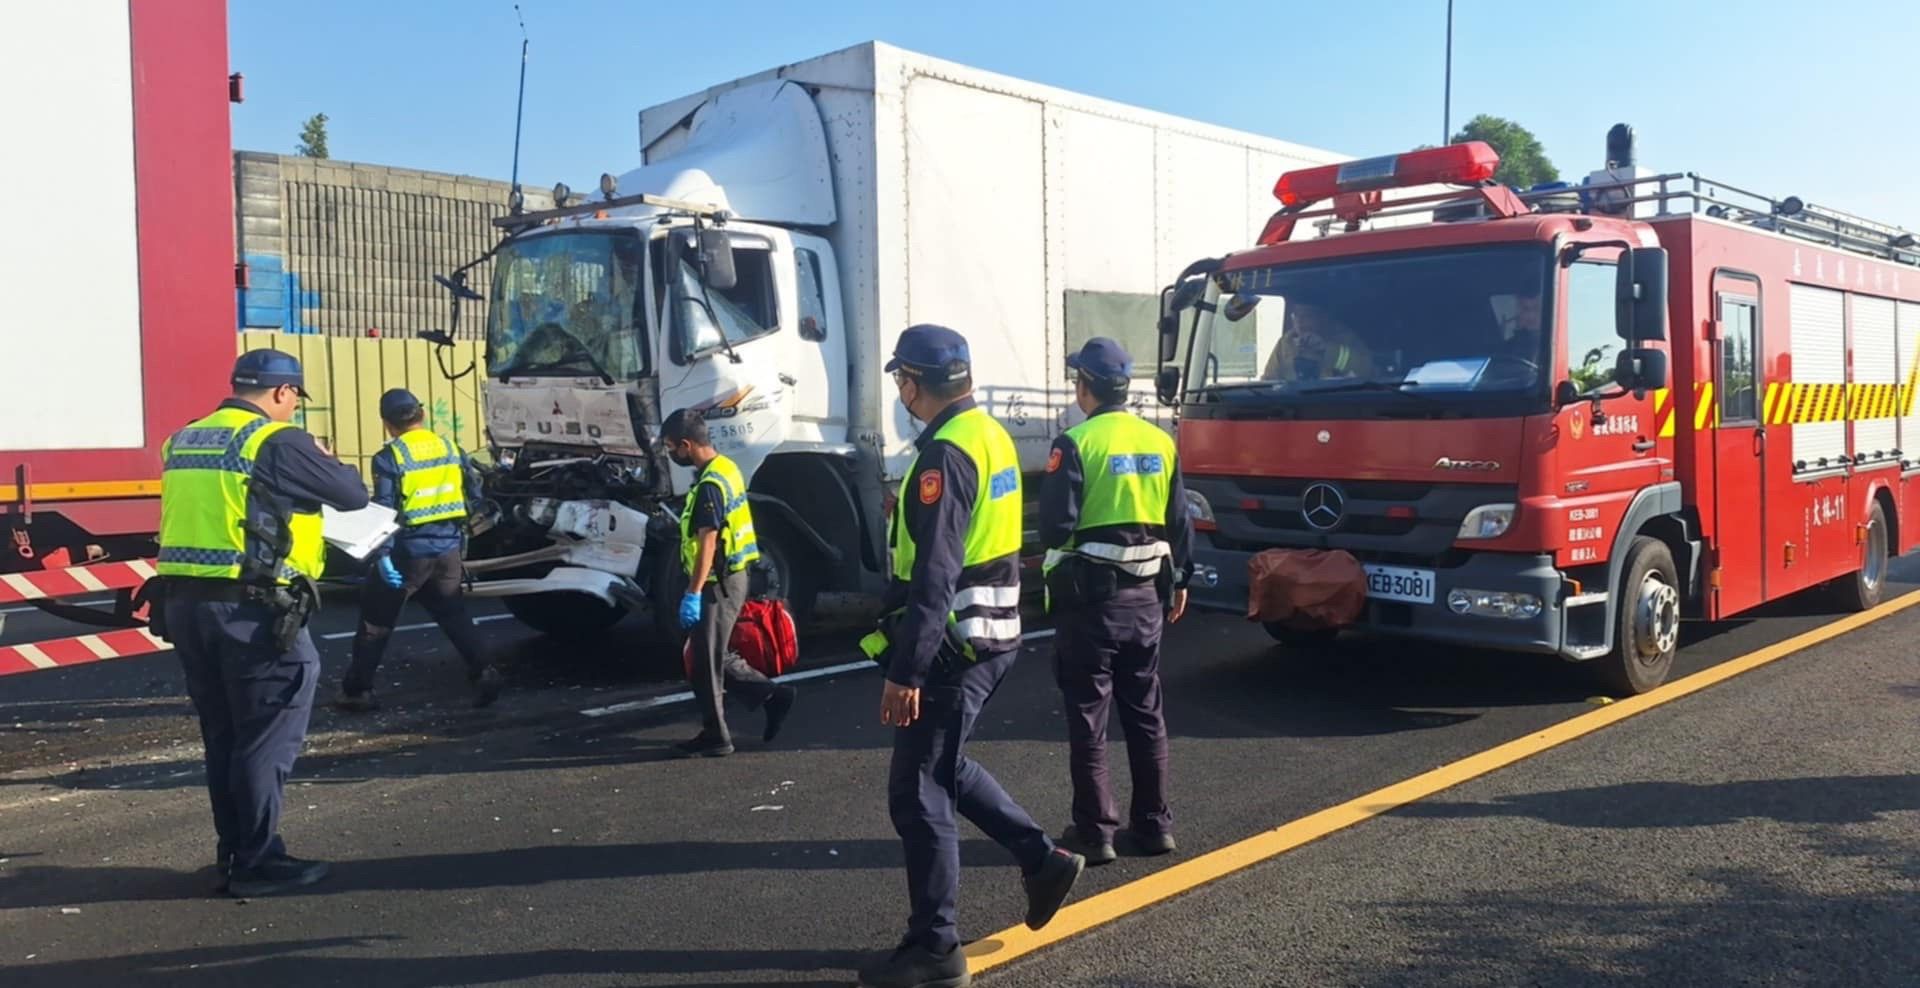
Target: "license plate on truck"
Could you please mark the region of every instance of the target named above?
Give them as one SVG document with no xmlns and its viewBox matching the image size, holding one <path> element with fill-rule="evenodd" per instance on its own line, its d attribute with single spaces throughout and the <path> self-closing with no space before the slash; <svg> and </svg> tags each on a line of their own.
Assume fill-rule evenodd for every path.
<svg viewBox="0 0 1920 988">
<path fill-rule="evenodd" d="M 1432 570 L 1370 565 L 1364 567 L 1367 576 L 1369 597 L 1378 599 L 1427 604 L 1433 603 L 1435 594 L 1435 578 Z"/>
</svg>

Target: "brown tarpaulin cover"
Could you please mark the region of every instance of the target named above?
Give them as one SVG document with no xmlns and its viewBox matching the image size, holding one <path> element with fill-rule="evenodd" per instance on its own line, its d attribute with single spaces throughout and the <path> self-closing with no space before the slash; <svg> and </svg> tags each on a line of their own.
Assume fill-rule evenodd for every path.
<svg viewBox="0 0 1920 988">
<path fill-rule="evenodd" d="M 1258 553 L 1248 561 L 1249 583 L 1248 620 L 1277 623 L 1301 630 L 1340 628 L 1354 624 L 1362 616 L 1366 594 L 1366 573 L 1356 558 L 1343 550 L 1271 549 Z"/>
</svg>

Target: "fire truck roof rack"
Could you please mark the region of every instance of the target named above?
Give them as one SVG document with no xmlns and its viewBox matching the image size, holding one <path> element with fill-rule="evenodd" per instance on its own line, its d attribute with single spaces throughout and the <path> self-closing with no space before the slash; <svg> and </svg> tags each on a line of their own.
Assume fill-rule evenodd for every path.
<svg viewBox="0 0 1920 988">
<path fill-rule="evenodd" d="M 1903 264 L 1920 266 L 1920 234 L 1831 208 L 1814 205 L 1792 196 L 1778 200 L 1687 171 L 1573 185 L 1560 183 L 1516 192 L 1520 200 L 1540 212 L 1577 212 L 1655 220 L 1678 215 L 1697 214 L 1738 223 Z M 1404 200 L 1368 214 L 1369 219 L 1434 213 L 1441 219 L 1485 218 L 1486 212 L 1470 194 L 1446 194 Z M 1315 224 L 1324 237 L 1335 222 L 1333 209 L 1298 213 L 1297 219 L 1325 218 Z M 1648 203 L 1655 205 L 1653 216 L 1636 207 Z"/>
</svg>

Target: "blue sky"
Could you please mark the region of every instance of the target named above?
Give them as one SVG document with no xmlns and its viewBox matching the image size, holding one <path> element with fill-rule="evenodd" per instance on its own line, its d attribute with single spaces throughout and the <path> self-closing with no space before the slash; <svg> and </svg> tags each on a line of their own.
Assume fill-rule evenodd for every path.
<svg viewBox="0 0 1920 988">
<path fill-rule="evenodd" d="M 1446 0 L 1180 2 L 839 2 L 522 0 L 531 47 L 521 168 L 523 182 L 540 187 L 637 165 L 637 110 L 715 83 L 872 39 L 1055 86 L 1349 154 L 1380 155 L 1440 139 Z M 1920 49 L 1920 2 L 1913 0 L 1562 3 L 1456 0 L 1453 123 L 1482 112 L 1514 118 L 1534 131 L 1564 175 L 1579 176 L 1600 164 L 1607 127 L 1621 120 L 1635 125 L 1642 163 L 1660 171 L 1692 171 L 1776 196 L 1790 195 L 1920 229 L 1920 131 L 1913 92 Z M 509 0 L 328 0 L 230 0 L 231 64 L 248 77 L 248 101 L 233 110 L 236 148 L 291 152 L 305 117 L 326 112 L 333 157 L 504 178 L 510 170 L 519 34 Z"/>
</svg>

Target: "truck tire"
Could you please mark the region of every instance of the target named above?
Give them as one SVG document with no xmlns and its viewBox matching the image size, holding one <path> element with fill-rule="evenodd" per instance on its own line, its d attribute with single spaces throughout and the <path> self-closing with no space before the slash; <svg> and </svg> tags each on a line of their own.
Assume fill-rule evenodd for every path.
<svg viewBox="0 0 1920 988">
<path fill-rule="evenodd" d="M 803 624 L 810 618 L 818 592 L 820 560 L 801 534 L 779 520 L 756 521 L 759 550 L 762 557 L 761 573 L 754 574 L 753 589 L 755 593 L 784 600 L 797 625 Z"/>
<path fill-rule="evenodd" d="M 1333 644 L 1339 635 L 1339 629 L 1301 629 L 1293 628 L 1278 622 L 1263 622 L 1263 627 L 1274 641 L 1289 649 L 1310 650 L 1327 648 Z"/>
<path fill-rule="evenodd" d="M 1670 549 L 1658 539 L 1638 535 L 1630 545 L 1617 592 L 1613 650 L 1604 657 L 1595 661 L 1594 669 L 1603 688 L 1615 695 L 1636 695 L 1650 691 L 1663 683 L 1670 674 L 1678 646 L 1681 606 L 1680 585 Z"/>
<path fill-rule="evenodd" d="M 1882 503 L 1876 497 L 1869 515 L 1866 536 L 1862 545 L 1861 568 L 1839 582 L 1837 588 L 1842 604 L 1851 610 L 1864 611 L 1877 606 L 1884 599 L 1886 579 L 1890 562 L 1890 532 Z"/>
<path fill-rule="evenodd" d="M 501 598 L 504 606 L 518 620 L 537 631 L 555 638 L 571 642 L 589 641 L 603 635 L 627 615 L 627 608 L 608 605 L 589 595 L 571 592 L 552 592 Z"/>
</svg>

